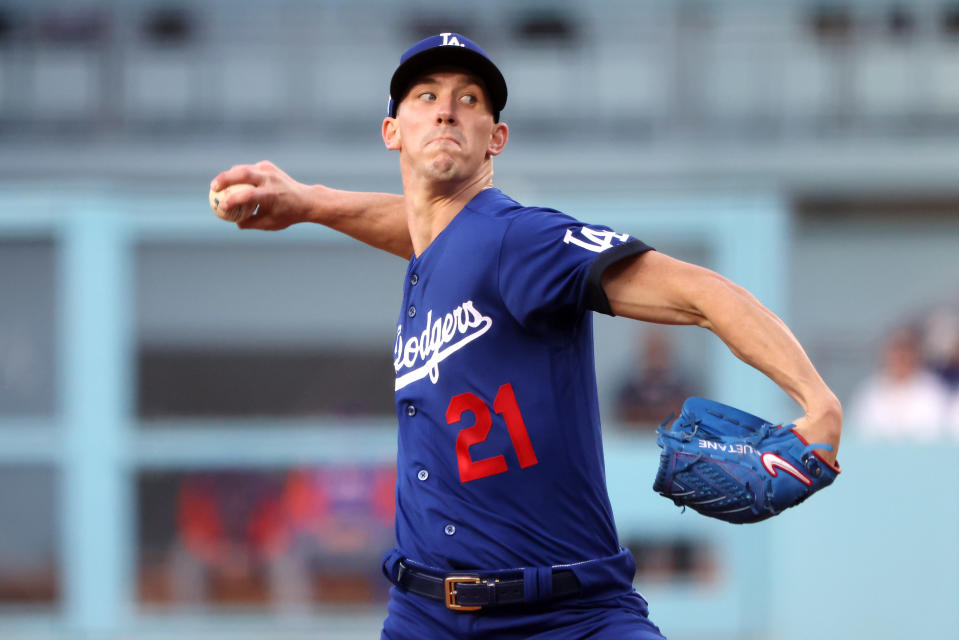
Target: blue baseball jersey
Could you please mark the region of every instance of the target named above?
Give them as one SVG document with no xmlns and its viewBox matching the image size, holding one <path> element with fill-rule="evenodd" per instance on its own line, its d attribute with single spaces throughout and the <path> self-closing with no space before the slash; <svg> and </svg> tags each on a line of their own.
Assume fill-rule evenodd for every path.
<svg viewBox="0 0 959 640">
<path fill-rule="evenodd" d="M 591 310 L 612 313 L 599 281 L 604 269 L 616 261 L 651 249 L 641 241 L 603 226 L 589 226 L 555 210 L 523 206 L 492 187 L 477 194 L 420 255 L 410 259 L 394 344 L 395 398 L 398 422 L 396 541 L 399 553 L 415 561 L 445 570 L 488 569 L 562 564 L 615 555 L 620 549 L 606 488 L 594 364 Z"/>
</svg>

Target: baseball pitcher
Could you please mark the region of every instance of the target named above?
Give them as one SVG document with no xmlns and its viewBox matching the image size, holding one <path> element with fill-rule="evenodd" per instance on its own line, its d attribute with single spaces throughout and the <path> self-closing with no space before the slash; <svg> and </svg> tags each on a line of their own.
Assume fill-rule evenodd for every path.
<svg viewBox="0 0 959 640">
<path fill-rule="evenodd" d="M 636 238 L 603 225 L 588 224 L 553 209 L 520 204 L 493 186 L 493 159 L 506 149 L 510 130 L 500 117 L 508 99 L 505 78 L 483 49 L 459 33 L 444 33 L 423 40 L 404 52 L 389 85 L 390 103 L 382 127 L 383 144 L 398 155 L 404 195 L 347 192 L 300 184 L 268 162 L 237 166 L 216 176 L 211 186 L 215 212 L 244 229 L 277 230 L 302 221 L 324 224 L 408 260 L 394 339 L 395 403 L 398 420 L 396 547 L 383 558 L 383 574 L 394 584 L 381 638 L 389 640 L 435 638 L 555 638 L 662 639 L 650 618 L 647 603 L 633 588 L 634 564 L 630 553 L 620 545 L 606 488 L 593 355 L 592 311 L 663 324 L 694 324 L 713 331 L 740 358 L 772 379 L 806 411 L 789 426 L 778 426 L 706 399 L 691 399 L 672 426 L 659 429 L 663 453 L 655 490 L 704 513 L 734 522 L 753 522 L 797 503 L 835 478 L 842 409 L 788 328 L 747 291 L 710 270 L 670 258 Z"/>
</svg>

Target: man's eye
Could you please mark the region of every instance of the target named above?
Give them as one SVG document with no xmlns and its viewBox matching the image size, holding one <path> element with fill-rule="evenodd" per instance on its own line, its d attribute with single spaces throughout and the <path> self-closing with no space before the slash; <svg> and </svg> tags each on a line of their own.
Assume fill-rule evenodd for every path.
<svg viewBox="0 0 959 640">
<path fill-rule="evenodd" d="M 423 92 L 418 95 L 420 100 L 428 101 L 432 101 L 436 99 L 435 93 L 429 92 Z"/>
<path fill-rule="evenodd" d="M 464 94 L 460 99 L 460 101 L 466 104 L 477 104 L 477 99 L 474 95 L 470 94 Z"/>
</svg>

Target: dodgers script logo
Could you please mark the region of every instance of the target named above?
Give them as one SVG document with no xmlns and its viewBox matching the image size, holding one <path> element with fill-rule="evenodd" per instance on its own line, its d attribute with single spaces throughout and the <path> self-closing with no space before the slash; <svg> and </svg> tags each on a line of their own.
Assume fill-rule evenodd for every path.
<svg viewBox="0 0 959 640">
<path fill-rule="evenodd" d="M 429 310 L 426 317 L 426 328 L 417 336 L 410 336 L 404 341 L 401 324 L 397 326 L 396 339 L 394 347 L 394 367 L 396 372 L 395 391 L 427 376 L 435 385 L 439 376 L 439 364 L 452 354 L 487 332 L 492 326 L 492 318 L 481 313 L 474 305 L 473 301 L 467 300 L 446 314 L 433 320 L 433 311 Z"/>
</svg>

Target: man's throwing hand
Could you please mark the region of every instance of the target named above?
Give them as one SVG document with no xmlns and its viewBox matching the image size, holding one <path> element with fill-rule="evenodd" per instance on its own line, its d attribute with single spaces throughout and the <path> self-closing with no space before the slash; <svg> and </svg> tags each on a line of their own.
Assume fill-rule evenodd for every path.
<svg viewBox="0 0 959 640">
<path fill-rule="evenodd" d="M 310 206 L 309 187 L 296 181 L 269 161 L 262 161 L 252 165 L 236 165 L 216 176 L 210 183 L 211 205 L 220 217 L 235 222 L 240 229 L 282 230 L 296 223 L 307 221 Z M 217 210 L 224 212 L 242 212 L 234 219 L 220 214 Z M 215 192 L 223 193 L 223 198 L 216 198 L 219 203 L 214 206 Z M 227 189 L 241 184 L 248 188 Z"/>
</svg>

